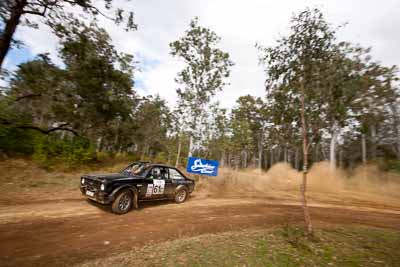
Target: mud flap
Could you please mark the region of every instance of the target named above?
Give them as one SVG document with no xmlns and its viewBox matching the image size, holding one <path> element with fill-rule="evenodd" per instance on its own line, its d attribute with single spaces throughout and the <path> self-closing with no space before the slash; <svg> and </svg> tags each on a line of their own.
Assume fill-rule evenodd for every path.
<svg viewBox="0 0 400 267">
<path fill-rule="evenodd" d="M 135 209 L 138 209 L 138 194 L 139 193 L 135 192 L 133 198 L 133 205 Z"/>
</svg>

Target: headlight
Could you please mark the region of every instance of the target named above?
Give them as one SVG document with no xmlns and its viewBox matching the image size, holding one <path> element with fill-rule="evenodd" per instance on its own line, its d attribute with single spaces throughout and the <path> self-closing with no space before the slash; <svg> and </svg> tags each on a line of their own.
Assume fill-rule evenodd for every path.
<svg viewBox="0 0 400 267">
<path fill-rule="evenodd" d="M 100 188 L 103 192 L 105 189 L 105 185 L 103 184 L 101 184 Z"/>
<path fill-rule="evenodd" d="M 83 177 L 81 180 L 81 184 L 84 184 L 85 183 L 85 179 Z"/>
</svg>

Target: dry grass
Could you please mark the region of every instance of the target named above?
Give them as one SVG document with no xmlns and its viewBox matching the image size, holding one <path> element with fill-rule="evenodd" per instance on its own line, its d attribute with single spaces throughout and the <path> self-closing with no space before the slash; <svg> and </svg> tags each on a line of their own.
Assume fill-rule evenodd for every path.
<svg viewBox="0 0 400 267">
<path fill-rule="evenodd" d="M 9 160 L 0 161 L 0 192 L 19 192 L 23 191 L 30 192 L 55 189 L 53 190 L 76 190 L 79 184 L 80 176 L 85 173 L 104 173 L 117 172 L 124 168 L 129 163 L 122 162 L 111 165 L 102 165 L 100 164 L 96 166 L 86 167 L 82 167 L 75 169 L 56 169 L 51 171 L 41 168 L 36 164 L 30 160 L 22 159 L 7 159 Z"/>
</svg>

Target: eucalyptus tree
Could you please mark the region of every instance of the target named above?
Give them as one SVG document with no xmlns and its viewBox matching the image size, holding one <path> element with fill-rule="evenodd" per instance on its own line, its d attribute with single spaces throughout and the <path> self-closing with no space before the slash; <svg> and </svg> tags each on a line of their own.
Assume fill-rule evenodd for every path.
<svg viewBox="0 0 400 267">
<path fill-rule="evenodd" d="M 59 50 L 61 59 L 63 60 L 68 76 L 66 81 L 69 85 L 65 92 L 72 96 L 65 104 L 69 104 L 71 112 L 65 118 L 74 121 L 75 125 L 85 131 L 97 131 L 105 128 L 109 122 L 115 119 L 124 120 L 131 114 L 132 107 L 136 98 L 136 94 L 133 88 L 133 77 L 134 73 L 133 56 L 116 51 L 107 32 L 93 24 L 89 26 L 82 24 L 77 28 L 78 22 L 73 25 L 66 25 L 61 31 L 57 32 L 61 45 Z"/>
<path fill-rule="evenodd" d="M 66 71 L 59 68 L 52 62 L 47 55 L 38 55 L 34 60 L 20 64 L 10 80 L 10 85 L 5 92 L 4 98 L 8 104 L 8 109 L 13 111 L 11 117 L 9 112 L 2 112 L 0 116 L 0 125 L 10 127 L 17 129 L 30 129 L 35 130 L 44 134 L 48 134 L 57 131 L 69 131 L 78 136 L 78 130 L 73 127 L 70 121 L 66 120 L 65 115 L 70 112 L 65 104 L 69 96 L 65 91 L 65 81 L 67 77 Z"/>
<path fill-rule="evenodd" d="M 219 102 L 215 102 L 210 105 L 209 109 L 209 113 L 208 119 L 205 123 L 206 127 L 205 131 L 203 133 L 203 139 L 202 146 L 205 151 L 205 157 L 220 159 L 220 166 L 224 167 L 227 161 L 227 153 L 229 153 L 229 139 L 228 135 L 229 127 L 229 121 L 227 115 L 227 109 L 219 107 Z"/>
<path fill-rule="evenodd" d="M 113 0 L 104 0 L 95 2 L 90 0 L 1 0 L 0 5 L 0 71 L 8 51 L 13 44 L 21 43 L 14 39 L 15 32 L 19 26 L 25 26 L 35 28 L 39 27 L 36 18 L 40 18 L 43 23 L 48 25 L 56 30 L 60 24 L 69 23 L 73 21 L 73 11 L 80 12 L 80 15 L 89 15 L 93 17 L 100 15 L 109 19 L 117 24 L 125 23 L 125 30 L 134 30 L 138 27 L 134 22 L 133 12 L 129 11 L 127 12 L 120 8 L 113 8 Z M 113 12 L 113 15 L 108 15 L 109 12 Z M 102 8 L 99 3 L 103 4 Z"/>
<path fill-rule="evenodd" d="M 255 166 L 258 157 L 258 168 L 262 160 L 263 142 L 264 127 L 265 123 L 265 118 L 263 113 L 264 109 L 264 103 L 261 98 L 248 95 L 238 97 L 236 106 L 232 109 L 231 124 L 233 136 L 233 140 L 238 143 L 238 147 L 243 155 L 244 159 L 243 166 L 247 168 L 249 155 L 252 155 L 253 161 L 253 165 Z"/>
<path fill-rule="evenodd" d="M 348 123 L 350 116 L 353 112 L 352 107 L 353 102 L 359 97 L 362 97 L 364 90 L 361 81 L 362 72 L 364 71 L 363 55 L 369 51 L 358 47 L 354 47 L 345 42 L 340 42 L 328 48 L 325 65 L 320 74 L 323 78 L 318 86 L 324 88 L 325 96 L 324 100 L 325 104 L 322 108 L 321 112 L 325 114 L 326 122 L 326 130 L 331 134 L 329 154 L 330 168 L 333 171 L 336 167 L 337 144 L 339 136 L 343 127 Z"/>
<path fill-rule="evenodd" d="M 279 89 L 271 90 L 268 93 L 266 99 L 266 109 L 268 116 L 267 116 L 269 125 L 268 130 L 269 138 L 269 142 L 271 149 L 271 165 L 273 165 L 275 159 L 280 160 L 281 154 L 281 149 L 283 146 L 284 152 L 284 161 L 288 161 L 288 150 L 294 151 L 295 157 L 294 161 L 295 168 L 299 167 L 298 163 L 300 158 L 299 149 L 301 146 L 301 141 L 300 131 L 297 130 L 301 128 L 300 117 L 298 113 L 299 102 L 297 97 L 292 98 L 290 92 L 291 88 L 282 84 Z M 278 148 L 278 155 L 274 156 L 273 146 Z"/>
<path fill-rule="evenodd" d="M 359 132 L 361 136 L 361 151 L 363 164 L 369 159 L 375 160 L 377 156 L 377 150 L 379 145 L 390 146 L 392 151 L 397 155 L 397 150 L 399 142 L 398 130 L 399 124 L 399 112 L 398 108 L 399 102 L 399 93 L 395 83 L 398 79 L 396 75 L 398 70 L 395 66 L 389 68 L 380 66 L 378 63 L 373 62 L 366 65 L 362 78 L 363 95 L 359 96 L 354 102 L 354 117 L 359 124 Z M 368 155 L 367 146 L 369 150 L 369 157 Z"/>
<path fill-rule="evenodd" d="M 262 52 L 261 62 L 265 64 L 265 69 L 267 76 L 267 90 L 287 90 L 287 103 L 293 102 L 298 104 L 298 117 L 301 123 L 301 127 L 303 152 L 303 176 L 301 190 L 303 212 L 308 234 L 312 234 L 313 230 L 310 216 L 307 205 L 306 192 L 307 180 L 309 147 L 312 142 L 312 138 L 319 134 L 322 125 L 325 121 L 324 115 L 320 111 L 323 105 L 324 89 L 319 86 L 324 78 L 322 73 L 329 54 L 328 52 L 334 44 L 335 38 L 335 33 L 330 27 L 324 18 L 322 13 L 317 9 L 308 9 L 291 18 L 291 30 L 288 36 L 280 39 L 275 47 L 265 48 L 260 48 Z"/>
<path fill-rule="evenodd" d="M 46 134 L 60 130 L 73 132 L 74 134 L 90 136 L 92 139 L 100 137 L 109 130 L 109 123 L 119 124 L 130 116 L 136 99 L 136 95 L 133 89 L 133 73 L 132 56 L 119 53 L 115 50 L 107 33 L 93 25 L 89 27 L 77 23 L 65 27 L 57 33 L 60 38 L 60 56 L 66 68 L 61 69 L 51 62 L 47 55 L 42 55 L 32 61 L 20 65 L 11 79 L 10 87 L 6 92 L 6 96 L 9 100 L 11 106 L 15 107 L 17 114 L 29 115 L 32 120 L 10 120 L 1 115 L 0 124 L 15 127 L 29 129 L 33 129 Z"/>
<path fill-rule="evenodd" d="M 189 30 L 186 31 L 184 36 L 180 39 L 171 43 L 170 46 L 172 55 L 181 59 L 186 63 L 186 67 L 177 74 L 176 82 L 180 85 L 177 90 L 178 98 L 178 104 L 181 114 L 181 123 L 184 125 L 183 130 L 187 131 L 190 137 L 190 145 L 188 155 L 191 156 L 193 149 L 193 144 L 194 140 L 199 138 L 198 132 L 201 127 L 199 124 L 200 117 L 204 117 L 208 104 L 213 96 L 219 91 L 221 91 L 226 84 L 226 78 L 228 78 L 230 73 L 230 68 L 233 64 L 228 53 L 223 51 L 217 47 L 220 40 L 216 33 L 209 29 L 199 25 L 198 18 L 194 18 L 190 23 Z"/>
</svg>

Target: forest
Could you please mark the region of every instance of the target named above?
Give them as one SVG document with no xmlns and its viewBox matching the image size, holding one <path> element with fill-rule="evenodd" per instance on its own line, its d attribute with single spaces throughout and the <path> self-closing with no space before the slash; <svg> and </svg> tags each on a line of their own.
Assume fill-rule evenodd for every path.
<svg viewBox="0 0 400 267">
<path fill-rule="evenodd" d="M 168 43 L 171 55 L 185 63 L 185 67 L 176 75 L 178 100 L 172 106 L 158 95 L 141 96 L 135 88 L 135 75 L 138 71 L 135 57 L 116 50 L 108 33 L 96 23 L 96 17 L 104 15 L 89 1 L 17 1 L 21 5 L 13 5 L 14 0 L 0 3 L 1 23 L 5 26 L 0 35 L 0 64 L 2 80 L 6 82 L 0 93 L 0 157 L 31 157 L 41 165 L 49 167 L 59 164 L 74 166 L 117 157 L 166 163 L 184 167 L 189 155 L 221 161 L 219 165 L 234 168 L 251 168 L 267 169 L 277 162 L 286 161 L 298 170 L 306 168 L 314 162 L 329 161 L 332 168 L 341 167 L 346 168 L 370 161 L 378 162 L 385 168 L 399 168 L 400 154 L 400 128 L 398 70 L 397 66 L 385 66 L 371 56 L 371 47 L 364 47 L 337 38 L 341 27 L 330 24 L 320 10 L 309 8 L 292 16 L 289 34 L 276 39 L 274 46 L 253 43 L 259 55 L 259 65 L 265 74 L 265 95 L 261 97 L 246 94 L 246 89 L 231 110 L 221 108 L 215 97 L 217 92 L 230 93 L 225 88 L 229 81 L 231 68 L 235 64 L 228 53 L 220 48 L 220 36 L 211 29 L 202 26 L 199 18 L 194 18 L 179 39 Z M 12 38 L 16 28 L 22 23 L 33 28 L 37 26 L 26 18 L 40 17 L 58 39 L 58 55 L 63 65 L 54 64 L 48 54 L 39 54 L 32 60 L 22 63 L 12 73 L 3 67 L 6 54 L 19 41 Z M 132 13 L 125 10 L 114 10 L 116 16 L 108 19 L 134 33 L 137 28 Z M 75 7 L 92 19 L 83 20 L 67 11 L 68 6 Z M 113 10 L 112 1 L 103 1 L 106 9 Z"/>
</svg>

